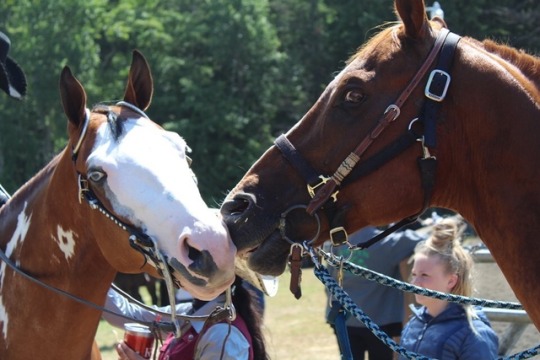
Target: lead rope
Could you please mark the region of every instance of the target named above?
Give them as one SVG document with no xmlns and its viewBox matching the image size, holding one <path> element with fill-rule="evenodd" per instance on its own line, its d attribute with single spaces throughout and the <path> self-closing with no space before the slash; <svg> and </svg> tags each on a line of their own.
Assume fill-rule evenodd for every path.
<svg viewBox="0 0 540 360">
<path fill-rule="evenodd" d="M 341 356 L 341 360 L 353 360 L 353 357 L 347 330 L 346 322 L 349 315 L 337 300 L 330 300 L 330 311 L 327 317 L 327 322 L 333 326 L 335 330 Z M 344 259 L 341 258 L 338 275 L 338 282 L 340 287 L 342 287 L 343 275 L 343 265 Z"/>
<path fill-rule="evenodd" d="M 514 302 L 505 302 L 490 300 L 467 297 L 435 291 L 416 286 L 373 271 L 350 262 L 343 263 L 343 268 L 356 276 L 360 276 L 368 280 L 377 282 L 382 285 L 392 287 L 402 291 L 435 298 L 441 300 L 457 303 L 463 305 L 469 305 L 493 308 L 500 308 L 516 310 L 522 310 L 523 308 L 521 304 Z M 338 266 L 338 263 L 334 256 L 319 249 L 316 251 L 332 266 Z"/>
<path fill-rule="evenodd" d="M 432 360 L 424 356 L 407 350 L 398 344 L 375 324 L 352 300 L 348 294 L 340 287 L 324 266 L 320 262 L 314 248 L 304 242 L 304 246 L 309 253 L 315 266 L 314 271 L 315 276 L 323 283 L 333 297 L 339 302 L 342 307 L 360 321 L 380 340 L 394 351 L 408 359 L 421 360 Z M 516 309 L 522 309 L 521 305 L 516 303 L 485 300 L 460 296 L 452 294 L 447 294 L 418 287 L 392 278 L 348 262 L 349 263 L 343 264 L 343 268 L 348 270 L 355 275 L 360 276 L 372 281 L 376 281 L 382 285 L 394 287 L 401 290 L 435 298 L 462 304 L 477 305 L 481 305 L 486 307 Z M 531 348 L 507 357 L 499 357 L 498 360 L 514 360 L 529 359 L 536 355 L 540 354 L 540 344 Z M 332 260 L 331 255 L 317 248 L 317 253 L 327 260 Z"/>
<path fill-rule="evenodd" d="M 155 252 L 159 260 L 160 260 L 157 265 L 159 266 L 166 284 L 170 305 L 171 313 L 170 311 L 171 321 L 175 328 L 175 337 L 178 338 L 181 336 L 181 328 L 177 318 L 176 317 L 176 304 L 175 289 L 171 274 L 167 265 L 166 259 L 164 257 L 161 251 L 157 250 L 158 248 L 156 240 L 153 238 L 151 238 L 154 245 Z"/>
</svg>

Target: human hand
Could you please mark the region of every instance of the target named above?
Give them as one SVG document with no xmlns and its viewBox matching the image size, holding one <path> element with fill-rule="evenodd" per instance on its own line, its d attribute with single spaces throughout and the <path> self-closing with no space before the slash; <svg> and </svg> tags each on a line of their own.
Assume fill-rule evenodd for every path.
<svg viewBox="0 0 540 360">
<path fill-rule="evenodd" d="M 133 350 L 127 346 L 123 341 L 116 346 L 116 350 L 118 354 L 118 360 L 145 360 L 145 358 L 138 354 Z"/>
</svg>

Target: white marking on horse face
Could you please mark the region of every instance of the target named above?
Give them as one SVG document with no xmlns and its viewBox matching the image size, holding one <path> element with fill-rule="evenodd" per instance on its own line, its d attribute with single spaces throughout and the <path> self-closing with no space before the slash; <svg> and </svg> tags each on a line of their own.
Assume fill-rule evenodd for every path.
<svg viewBox="0 0 540 360">
<path fill-rule="evenodd" d="M 7 245 L 5 253 L 9 258 L 18 246 L 23 243 L 26 237 L 31 221 L 32 214 L 27 215 L 26 212 L 27 203 L 25 202 L 23 209 L 17 218 L 17 226 L 10 240 Z M 2 333 L 6 343 L 8 345 L 7 337 L 9 318 L 8 314 L 3 301 L 4 292 L 3 291 L 4 287 L 3 285 L 5 276 L 6 266 L 6 262 L 1 262 L 0 269 L 0 288 L 2 292 L 0 295 L 0 323 L 3 323 L 2 329 Z"/>
<path fill-rule="evenodd" d="M 178 134 L 166 131 L 144 118 L 125 120 L 123 133 L 118 140 L 114 140 L 108 125 L 104 123 L 98 130 L 94 148 L 87 161 L 88 169 L 96 168 L 108 173 L 104 190 L 116 214 L 125 217 L 136 226 L 140 227 L 157 240 L 160 248 L 168 255 L 176 258 L 187 266 L 191 261 L 187 256 L 187 249 L 183 241 L 187 235 L 191 240 L 190 245 L 199 249 L 219 253 L 214 259 L 220 269 L 226 262 L 233 261 L 235 254 L 225 260 L 235 249 L 221 220 L 204 202 L 198 189 L 194 175 L 186 160 L 187 144 Z M 218 246 L 223 250 L 217 251 Z"/>
<path fill-rule="evenodd" d="M 88 169 L 97 168 L 107 173 L 106 187 L 105 191 L 115 213 L 128 218 L 137 226 L 148 225 L 149 219 L 162 219 L 169 216 L 185 225 L 192 213 L 206 208 L 198 190 L 194 175 L 186 162 L 186 143 L 177 133 L 167 132 L 144 119 L 130 119 L 124 123 L 124 131 L 120 139 L 114 140 L 107 125 L 103 124 L 99 130 L 94 149 L 88 160 Z M 160 221 L 161 225 L 169 223 L 166 221 Z"/>
<path fill-rule="evenodd" d="M 76 235 L 72 230 L 65 230 L 59 225 L 57 225 L 57 231 L 56 238 L 53 233 L 51 236 L 53 240 L 57 243 L 60 249 L 64 255 L 67 262 L 69 262 L 70 258 L 74 255 L 75 245 L 75 241 L 74 239 Z"/>
</svg>

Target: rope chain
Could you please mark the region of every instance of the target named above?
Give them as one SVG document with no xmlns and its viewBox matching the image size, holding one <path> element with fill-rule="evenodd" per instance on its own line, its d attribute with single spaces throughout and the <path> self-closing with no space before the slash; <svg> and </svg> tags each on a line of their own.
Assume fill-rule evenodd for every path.
<svg viewBox="0 0 540 360">
<path fill-rule="evenodd" d="M 331 266 L 341 266 L 348 271 L 357 276 L 361 276 L 371 281 L 375 281 L 382 285 L 396 288 L 402 291 L 410 292 L 443 300 L 464 304 L 477 305 L 487 307 L 513 309 L 522 309 L 521 305 L 517 303 L 496 301 L 465 297 L 433 291 L 412 285 L 348 262 L 340 262 L 334 257 L 319 248 L 317 251 Z M 323 265 L 318 260 L 311 246 L 304 244 L 310 254 L 315 265 L 314 270 L 315 276 L 321 281 L 336 300 L 340 303 L 342 307 L 360 321 L 380 340 L 395 352 L 409 359 L 416 360 L 432 360 L 431 358 L 409 351 L 398 344 L 375 324 L 352 300 L 348 294 L 341 288 Z M 499 357 L 498 360 L 519 360 L 532 358 L 534 356 L 540 354 L 540 343 L 539 345 L 515 354 L 505 357 Z"/>
</svg>

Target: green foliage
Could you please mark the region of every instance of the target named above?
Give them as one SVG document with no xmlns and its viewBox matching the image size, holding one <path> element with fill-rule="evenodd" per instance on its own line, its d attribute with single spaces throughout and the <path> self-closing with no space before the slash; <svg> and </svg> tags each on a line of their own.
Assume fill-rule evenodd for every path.
<svg viewBox="0 0 540 360">
<path fill-rule="evenodd" d="M 76 68 L 79 75 L 83 78 L 91 78 L 100 61 L 95 48 L 95 32 L 89 19 L 98 15 L 98 11 L 72 2 L 57 2 L 20 0 L 13 3 L 0 3 L 0 23 L 4 24 L 3 29 L 12 39 L 12 47 L 10 54 L 23 68 L 27 76 L 28 88 L 27 98 L 22 102 L 13 102 L 4 98 L 0 103 L 0 165 L 0 180 L 8 190 L 13 191 L 34 173 L 56 153 L 58 148 L 65 145 L 65 121 L 60 104 L 58 89 L 58 77 L 63 66 L 69 64 Z M 70 16 L 60 16 L 60 14 L 70 14 Z"/>
<path fill-rule="evenodd" d="M 277 135 L 291 127 L 304 114 L 352 53 L 374 33 L 380 24 L 395 20 L 392 0 L 335 1 L 321 0 L 77 0 L 57 1 L 33 0 L 6 0 L 0 3 L 0 29 L 8 34 L 12 41 L 11 55 L 25 70 L 29 86 L 26 101 L 15 102 L 2 95 L 0 102 L 0 182 L 11 192 L 23 184 L 66 144 L 66 120 L 61 108 L 57 84 L 62 67 L 68 64 L 87 89 L 90 104 L 119 99 L 123 93 L 132 50 L 136 48 L 144 53 L 152 68 L 155 82 L 154 100 L 148 112 L 151 118 L 184 137 L 193 150 L 194 166 L 203 196 L 215 207 Z M 482 39 L 489 37 L 538 54 L 540 48 L 539 31 L 540 10 L 536 0 L 441 0 L 447 23 L 454 32 Z"/>
</svg>

